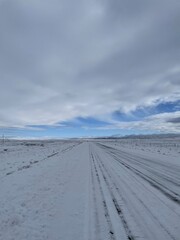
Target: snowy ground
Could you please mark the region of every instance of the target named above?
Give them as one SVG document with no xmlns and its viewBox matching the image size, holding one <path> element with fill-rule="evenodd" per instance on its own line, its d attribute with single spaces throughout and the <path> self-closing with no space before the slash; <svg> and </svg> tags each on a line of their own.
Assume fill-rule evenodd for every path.
<svg viewBox="0 0 180 240">
<path fill-rule="evenodd" d="M 153 240 L 159 240 L 180 239 L 180 141 L 176 139 L 123 139 L 119 140 L 102 140 L 46 141 L 10 141 L 0 145 L 0 240 L 75 240 L 128 240 L 140 239 Z"/>
</svg>

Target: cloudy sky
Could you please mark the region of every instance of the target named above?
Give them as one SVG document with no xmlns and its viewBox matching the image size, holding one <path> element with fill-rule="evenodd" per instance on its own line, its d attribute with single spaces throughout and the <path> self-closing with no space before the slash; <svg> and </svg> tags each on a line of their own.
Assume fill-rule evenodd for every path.
<svg viewBox="0 0 180 240">
<path fill-rule="evenodd" d="M 171 132 L 176 133 L 180 132 L 180 0 L 75 0 L 0 0 L 0 134 L 24 137 L 47 137 L 102 136 L 120 134 Z"/>
</svg>

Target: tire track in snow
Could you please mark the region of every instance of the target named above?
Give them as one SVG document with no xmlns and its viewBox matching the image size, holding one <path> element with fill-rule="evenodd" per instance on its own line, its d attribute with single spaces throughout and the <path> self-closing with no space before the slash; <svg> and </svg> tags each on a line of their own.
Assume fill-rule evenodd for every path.
<svg viewBox="0 0 180 240">
<path fill-rule="evenodd" d="M 95 226 L 95 235 L 96 239 L 100 240 L 98 239 L 100 239 L 100 222 L 98 213 L 97 200 L 96 194 L 95 181 L 95 176 L 93 171 L 92 160 L 92 156 L 90 153 L 90 157 L 91 171 L 91 178 L 92 190 L 93 206 L 95 223 L 94 222 Z"/>
<path fill-rule="evenodd" d="M 127 237 L 127 239 L 131 240 L 135 240 L 137 236 L 133 235 L 131 230 L 126 219 L 125 215 L 123 211 L 123 210 L 122 206 L 121 208 L 122 202 L 121 203 L 116 199 L 115 194 L 114 194 L 108 179 L 107 178 L 104 173 L 103 166 L 104 168 L 104 163 L 103 165 L 98 155 L 96 153 L 96 157 L 98 164 L 99 168 L 102 174 L 104 180 L 110 193 L 113 203 L 118 215 L 119 215 L 121 221 L 126 233 Z M 117 187 L 115 185 L 115 187 L 117 191 Z M 109 177 L 111 178 L 110 174 Z M 138 237 L 139 239 L 139 236 Z"/>
<path fill-rule="evenodd" d="M 111 240 L 116 240 L 115 235 L 114 237 L 114 232 L 111 220 L 109 215 L 109 211 L 108 210 L 106 201 L 104 195 L 98 171 L 96 165 L 94 157 L 91 151 L 91 157 L 92 161 L 93 171 L 94 173 L 92 177 L 95 178 L 96 178 L 98 185 L 99 191 L 101 195 L 102 201 L 102 205 L 104 210 L 104 214 L 108 228 L 108 234 Z M 98 208 L 96 208 L 95 211 L 97 212 L 96 215 L 96 222 L 100 223 L 99 222 L 98 213 Z M 100 229 L 98 229 L 98 234 L 99 236 L 97 237 L 100 237 L 100 233 Z M 95 184 L 93 181 L 94 189 L 95 191 Z M 95 200 L 95 204 L 97 204 L 97 201 Z M 97 192 L 94 192 L 94 196 L 96 193 Z M 96 200 L 96 197 L 94 197 L 95 198 Z M 99 225 L 98 223 L 98 227 Z M 100 239 L 102 238 L 98 238 Z"/>
<path fill-rule="evenodd" d="M 127 168 L 134 172 L 134 173 L 142 178 L 147 181 L 150 185 L 154 187 L 160 191 L 170 199 L 178 204 L 180 204 L 180 195 L 169 188 L 164 184 L 162 182 L 158 182 L 156 178 L 154 178 L 158 175 L 155 175 L 157 172 L 153 175 L 149 176 L 150 175 L 146 173 L 146 174 L 138 169 L 133 163 L 133 167 L 131 164 L 132 163 L 131 160 L 136 162 L 137 166 L 139 163 L 139 156 L 138 159 L 132 158 L 132 156 L 119 150 L 112 148 L 103 144 L 98 144 L 101 148 L 107 151 L 107 153 L 112 155 L 114 159 L 115 159 L 118 161 Z M 169 180 L 167 177 L 163 176 L 164 179 L 167 180 L 178 187 L 179 187 L 179 183 L 178 183 L 171 179 Z M 168 171 L 170 171 L 170 168 L 168 168 Z M 147 169 L 147 168 L 145 170 L 149 171 Z"/>
<path fill-rule="evenodd" d="M 153 215 L 153 214 L 150 210 L 144 203 L 141 199 L 137 197 L 138 200 L 141 204 L 146 210 L 146 213 L 147 211 L 148 215 L 150 215 L 152 219 L 154 219 L 153 221 L 160 226 L 163 230 L 164 231 L 169 235 L 171 239 L 175 240 L 177 238 L 174 238 L 171 234 L 161 223 L 157 218 L 157 217 Z M 124 226 L 126 230 L 128 237 L 128 239 L 136 239 L 137 235 L 139 239 L 139 237 L 137 234 L 136 237 L 133 237 L 131 231 L 128 226 L 127 222 L 124 215 L 122 213 L 120 216 L 122 220 Z M 116 199 L 114 197 L 112 192 L 112 194 L 113 200 L 115 204 L 116 207 L 117 205 L 117 211 L 119 211 L 120 213 L 124 212 L 122 211 L 124 210 L 120 209 L 119 204 L 118 204 Z M 119 188 L 117 186 L 113 181 L 114 188 L 118 190 Z M 106 177 L 105 178 L 105 174 L 104 176 L 105 180 L 109 186 L 109 189 L 111 189 Z M 118 194 L 121 196 L 120 192 L 118 191 Z M 107 174 L 108 173 L 107 171 L 106 169 Z M 109 176 L 111 178 L 109 174 L 108 174 Z"/>
<path fill-rule="evenodd" d="M 109 227 L 109 232 L 112 240 L 113 239 L 118 239 L 127 240 L 127 239 L 131 240 L 135 240 L 135 238 L 132 234 L 127 222 L 123 214 L 120 206 L 115 196 L 114 197 L 101 170 L 98 161 L 98 160 L 95 152 L 93 148 L 91 154 L 94 167 L 96 176 L 97 177 L 100 190 L 102 196 L 103 204 L 105 215 L 106 216 Z"/>
<path fill-rule="evenodd" d="M 128 189 L 127 192 L 133 192 L 133 194 L 135 197 L 139 202 L 142 208 L 143 207 L 145 209 L 146 213 L 146 215 L 153 219 L 155 225 L 158 224 L 160 228 L 161 229 L 169 236 L 168 239 L 178 239 L 177 236 L 177 231 L 175 235 L 174 234 L 171 228 L 166 224 L 166 226 L 162 223 L 163 221 L 161 220 L 160 222 L 159 219 L 153 213 L 149 207 L 144 203 L 142 199 L 139 198 L 135 191 L 132 190 L 130 185 L 127 185 L 126 181 L 124 180 L 122 176 L 119 178 L 119 182 L 123 183 L 121 185 L 121 186 L 124 185 L 125 189 Z M 115 179 L 117 179 L 115 172 L 114 175 L 112 170 L 110 174 L 109 168 L 106 167 L 100 158 L 98 158 L 101 165 L 101 168 L 104 168 L 105 173 L 106 171 L 106 176 L 108 176 L 108 180 L 110 179 L 115 188 L 112 189 L 116 189 L 119 195 L 122 196 L 122 192 L 120 192 L 118 185 L 119 185 L 117 180 L 116 182 Z M 128 172 L 126 173 L 128 179 L 130 176 L 130 170 L 126 168 Z M 122 168 L 124 168 L 124 166 L 122 163 Z M 133 205 L 134 205 L 133 201 L 132 204 Z M 111 156 L 114 157 L 114 155 Z M 167 209 L 165 208 L 164 208 L 165 210 Z M 113 163 L 113 158 L 112 161 Z M 103 172 L 103 169 L 102 170 Z M 122 191 L 122 188 L 121 189 Z M 128 195 L 127 196 L 128 198 Z"/>
</svg>

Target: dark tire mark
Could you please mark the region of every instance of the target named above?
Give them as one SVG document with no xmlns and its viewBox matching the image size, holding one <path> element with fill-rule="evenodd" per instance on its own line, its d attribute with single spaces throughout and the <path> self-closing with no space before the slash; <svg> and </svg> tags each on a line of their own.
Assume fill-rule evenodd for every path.
<svg viewBox="0 0 180 240">
<path fill-rule="evenodd" d="M 103 191 L 101 184 L 101 183 L 98 171 L 96 165 L 94 157 L 92 153 L 91 152 L 91 157 L 95 173 L 99 187 L 102 199 L 103 206 L 104 210 L 104 215 L 106 219 L 109 230 L 108 231 L 110 238 L 110 239 L 115 240 L 114 232 L 110 217 L 106 202 Z"/>
<path fill-rule="evenodd" d="M 169 230 L 165 228 L 165 227 L 159 220 L 150 210 L 140 198 L 138 198 L 138 197 L 135 193 L 133 194 L 137 196 L 136 197 L 140 202 L 141 204 L 146 210 L 153 219 L 154 217 L 155 222 L 157 222 L 162 229 L 168 234 L 170 238 L 174 240 L 176 239 L 171 233 L 171 232 L 167 231 Z M 97 156 L 101 166 L 100 168 L 102 168 L 102 172 L 104 170 L 108 176 L 108 179 L 111 179 L 112 184 L 114 185 L 114 190 L 115 188 L 120 196 L 121 196 L 121 194 L 119 190 L 119 189 L 116 184 L 113 180 L 111 174 L 110 174 L 100 158 L 98 157 L 100 156 Z M 114 203 L 117 208 L 117 210 L 120 214 L 121 212 L 121 207 L 120 209 L 116 201 L 115 202 L 113 198 Z M 104 180 L 107 181 L 107 179 L 104 175 Z M 111 191 L 111 188 L 109 184 L 109 188 Z M 129 167 L 128 165 L 128 169 L 132 169 Z M 126 185 L 125 181 L 124 184 Z M 121 181 L 123 181 L 122 178 Z M 122 165 L 124 166 L 123 163 Z M 113 157 L 114 159 L 114 156 Z"/>
<path fill-rule="evenodd" d="M 124 158 L 122 161 L 122 156 L 117 155 L 116 149 L 109 147 L 108 145 L 106 148 L 106 145 L 98 144 L 101 148 L 104 147 L 102 148 L 106 150 L 108 149 L 112 150 L 113 149 L 113 153 L 112 151 L 108 151 L 106 152 L 110 155 L 117 161 L 121 164 L 128 169 L 132 171 L 137 175 L 141 177 L 141 178 L 145 180 L 152 186 L 157 189 L 167 197 L 173 201 L 178 204 L 180 204 L 180 198 L 179 194 L 173 191 L 166 186 L 149 176 L 150 175 L 145 174 L 136 168 L 127 163 L 128 161 L 129 163 L 132 158 L 127 154 L 126 158 L 126 162 Z M 179 186 L 180 185 L 176 183 L 175 185 Z M 174 185 L 174 181 L 170 181 L 173 183 Z M 119 154 L 119 149 L 118 152 Z M 146 160 L 147 162 L 147 159 Z M 167 178 L 166 179 L 167 181 Z"/>
<path fill-rule="evenodd" d="M 135 240 L 135 238 L 132 233 L 132 232 L 129 227 L 126 219 L 122 209 L 119 204 L 118 201 L 115 196 L 112 190 L 108 180 L 107 179 L 104 173 L 101 165 L 99 161 L 100 161 L 100 159 L 98 155 L 96 153 L 96 159 L 98 159 L 97 161 L 99 162 L 98 165 L 101 172 L 104 180 L 110 193 L 112 200 L 114 204 L 114 206 L 120 218 L 126 233 L 128 239 L 131 240 Z"/>
</svg>

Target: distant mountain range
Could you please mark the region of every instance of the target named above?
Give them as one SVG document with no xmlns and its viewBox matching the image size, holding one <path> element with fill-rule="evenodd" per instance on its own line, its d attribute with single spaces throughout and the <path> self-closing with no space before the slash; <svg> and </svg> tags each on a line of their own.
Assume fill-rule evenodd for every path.
<svg viewBox="0 0 180 240">
<path fill-rule="evenodd" d="M 180 138 L 180 134 L 174 134 L 168 133 L 170 134 L 155 134 L 139 135 L 129 135 L 123 136 L 119 134 L 114 135 L 105 137 L 96 137 L 99 139 L 156 139 L 171 138 Z"/>
</svg>

